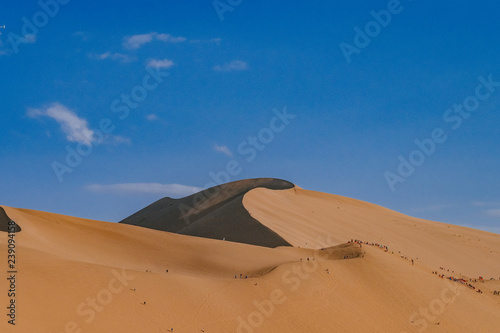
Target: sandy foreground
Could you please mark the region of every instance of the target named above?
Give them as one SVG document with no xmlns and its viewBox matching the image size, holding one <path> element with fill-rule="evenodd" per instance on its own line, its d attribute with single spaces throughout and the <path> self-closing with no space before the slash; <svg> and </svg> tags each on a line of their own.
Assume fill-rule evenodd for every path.
<svg viewBox="0 0 500 333">
<path fill-rule="evenodd" d="M 500 296 L 492 294 L 500 288 L 500 235 L 467 228 L 413 218 L 372 204 L 339 196 L 309 191 L 297 187 L 285 190 L 253 189 L 244 196 L 243 205 L 253 217 L 294 246 L 272 248 L 176 234 L 129 225 L 89 220 L 30 210 L 3 207 L 7 215 L 23 229 L 15 234 L 16 250 L 16 326 L 8 324 L 9 286 L 7 260 L 8 234 L 0 231 L 0 261 L 3 275 L 0 285 L 0 303 L 3 309 L 0 332 L 52 333 L 149 332 L 324 332 L 500 332 Z M 438 276 L 435 272 L 465 280 L 476 288 Z M 367 244 L 347 243 L 352 240 L 381 244 L 384 248 Z"/>
</svg>

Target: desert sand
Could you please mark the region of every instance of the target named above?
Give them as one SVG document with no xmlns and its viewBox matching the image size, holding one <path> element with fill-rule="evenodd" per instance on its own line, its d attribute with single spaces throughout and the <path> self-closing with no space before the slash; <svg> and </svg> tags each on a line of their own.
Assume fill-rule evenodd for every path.
<svg viewBox="0 0 500 333">
<path fill-rule="evenodd" d="M 201 223 L 194 235 L 182 234 L 179 223 L 172 232 L 156 230 L 137 225 L 96 221 L 37 211 L 2 206 L 6 213 L 0 216 L 0 249 L 2 271 L 6 274 L 8 236 L 3 227 L 11 219 L 22 228 L 16 234 L 16 326 L 7 324 L 8 282 L 4 277 L 0 286 L 0 302 L 4 311 L 0 332 L 46 333 L 79 332 L 212 332 L 500 332 L 500 296 L 492 294 L 494 290 L 500 290 L 500 235 L 407 216 L 385 208 L 350 198 L 304 190 L 297 187 L 272 189 L 256 185 L 251 190 L 246 182 L 240 189 L 216 204 L 197 208 L 200 218 L 211 214 L 210 223 Z M 268 245 L 259 246 L 255 227 L 245 238 L 245 230 L 235 230 L 227 225 L 232 219 L 239 229 L 249 224 L 238 224 L 239 217 L 250 223 L 258 222 Z M 217 214 L 227 215 L 217 232 L 208 232 L 217 227 Z M 463 278 L 475 288 L 445 278 L 449 276 Z M 245 211 L 236 208 L 235 200 L 240 200 Z M 158 214 L 155 223 L 166 223 Z"/>
</svg>

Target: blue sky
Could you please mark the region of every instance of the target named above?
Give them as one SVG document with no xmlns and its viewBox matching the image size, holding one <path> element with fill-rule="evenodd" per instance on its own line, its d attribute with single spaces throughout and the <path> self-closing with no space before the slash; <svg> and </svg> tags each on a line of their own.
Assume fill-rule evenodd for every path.
<svg viewBox="0 0 500 333">
<path fill-rule="evenodd" d="M 123 1 L 115 3 L 42 0 L 0 5 L 0 55 L 1 69 L 0 204 L 116 222 L 163 196 L 181 197 L 217 181 L 264 177 L 287 179 L 304 188 L 342 195 L 372 202 L 413 216 L 500 232 L 500 130 L 500 25 L 498 18 L 500 3 L 493 1 L 460 1 L 453 4 L 424 1 L 292 1 L 285 4 L 275 1 Z"/>
</svg>

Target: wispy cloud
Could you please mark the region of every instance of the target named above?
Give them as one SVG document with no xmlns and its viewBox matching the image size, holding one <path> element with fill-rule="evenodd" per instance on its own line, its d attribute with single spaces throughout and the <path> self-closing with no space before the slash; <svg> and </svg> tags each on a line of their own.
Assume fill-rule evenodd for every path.
<svg viewBox="0 0 500 333">
<path fill-rule="evenodd" d="M 487 216 L 492 217 L 500 217 L 500 202 L 498 201 L 476 201 L 472 202 L 472 206 L 480 207 L 481 211 L 481 213 Z"/>
<path fill-rule="evenodd" d="M 489 210 L 485 210 L 485 214 L 492 217 L 500 217 L 500 209 L 487 209 Z"/>
<path fill-rule="evenodd" d="M 156 34 L 155 36 L 157 40 L 165 42 L 174 43 L 178 43 L 183 42 L 187 40 L 185 37 L 176 37 L 169 35 L 171 34 L 160 33 L 162 34 L 158 34 L 154 33 Z"/>
<path fill-rule="evenodd" d="M 219 45 L 222 40 L 221 38 L 213 38 L 211 39 L 207 40 L 203 40 L 197 39 L 188 41 L 191 43 L 198 44 L 200 44 L 213 43 Z"/>
<path fill-rule="evenodd" d="M 61 127 L 61 129 L 66 135 L 67 140 L 71 142 L 76 142 L 87 145 L 91 145 L 94 140 L 95 142 L 94 131 L 89 128 L 87 120 L 83 118 L 78 117 L 75 112 L 69 109 L 63 105 L 58 103 L 52 103 L 49 107 L 38 109 L 29 108 L 27 113 L 31 118 L 44 117 L 48 117 L 58 122 Z"/>
<path fill-rule="evenodd" d="M 479 207 L 496 206 L 500 206 L 500 202 L 496 202 L 490 201 L 491 202 L 481 201 L 474 201 L 472 204 L 475 206 Z"/>
<path fill-rule="evenodd" d="M 66 139 L 71 142 L 75 142 L 89 146 L 93 144 L 119 145 L 120 144 L 131 144 L 131 139 L 121 136 L 108 134 L 103 137 L 95 134 L 94 130 L 90 129 L 87 120 L 78 116 L 76 113 L 65 106 L 56 102 L 47 107 L 38 109 L 30 108 L 27 111 L 27 115 L 32 118 L 48 117 L 56 121 L 60 125 L 61 129 L 66 135 Z M 50 131 L 46 131 L 47 135 L 50 137 Z"/>
<path fill-rule="evenodd" d="M 152 42 L 154 40 L 158 40 L 163 42 L 172 43 L 178 43 L 186 41 L 186 37 L 175 37 L 169 34 L 152 32 L 145 34 L 140 34 L 129 36 L 125 36 L 122 44 L 124 48 L 132 50 L 137 49 L 148 43 Z"/>
<path fill-rule="evenodd" d="M 20 39 L 21 42 L 25 44 L 31 44 L 36 42 L 37 38 L 38 37 L 34 34 L 29 34 L 22 36 Z M 0 55 L 5 55 L 10 53 L 8 49 L 4 49 L 4 44 L 1 37 L 0 36 L 0 50 Z M 0 30 L 0 35 L 1 36 L 2 36 L 2 32 Z"/>
<path fill-rule="evenodd" d="M 115 184 L 107 185 L 95 184 L 87 185 L 86 189 L 93 192 L 99 193 L 122 194 L 154 194 L 174 197 L 178 198 L 188 196 L 203 190 L 203 188 L 178 184 L 145 183 L 122 183 L 120 184 Z"/>
<path fill-rule="evenodd" d="M 214 144 L 214 150 L 220 153 L 222 153 L 228 156 L 233 156 L 233 154 L 229 148 L 227 146 L 223 145 Z"/>
<path fill-rule="evenodd" d="M 116 135 L 106 135 L 103 141 L 104 144 L 112 145 L 127 144 L 131 144 L 131 140 L 128 138 L 122 136 Z"/>
<path fill-rule="evenodd" d="M 159 117 L 155 114 L 150 114 L 146 116 L 146 119 L 149 121 L 155 121 L 159 119 Z"/>
<path fill-rule="evenodd" d="M 134 61 L 136 58 L 125 54 L 119 53 L 108 52 L 110 51 L 100 54 L 91 54 L 90 56 L 93 58 L 100 60 L 104 60 L 108 59 L 111 60 L 120 61 L 123 63 L 128 63 Z"/>
<path fill-rule="evenodd" d="M 224 72 L 241 71 L 245 71 L 249 68 L 247 63 L 243 61 L 239 60 L 233 60 L 232 62 L 226 63 L 222 65 L 217 65 L 212 68 L 216 71 Z"/>
<path fill-rule="evenodd" d="M 37 39 L 37 36 L 34 34 L 27 34 L 29 35 L 24 35 L 23 38 L 23 43 L 35 43 Z"/>
<path fill-rule="evenodd" d="M 157 59 L 152 59 L 148 61 L 147 66 L 153 68 L 161 68 L 166 69 L 171 67 L 174 66 L 174 62 L 166 58 L 161 60 Z"/>
<path fill-rule="evenodd" d="M 147 34 L 142 34 L 130 36 L 125 37 L 122 46 L 127 49 L 137 49 L 141 47 L 141 46 L 150 42 L 153 40 L 153 35 L 154 34 L 151 33 Z"/>
</svg>

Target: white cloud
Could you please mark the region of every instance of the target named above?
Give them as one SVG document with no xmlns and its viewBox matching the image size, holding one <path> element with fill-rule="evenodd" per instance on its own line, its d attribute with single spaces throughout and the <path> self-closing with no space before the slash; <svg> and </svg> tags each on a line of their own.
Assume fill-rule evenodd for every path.
<svg viewBox="0 0 500 333">
<path fill-rule="evenodd" d="M 104 140 L 104 143 L 107 144 L 112 145 L 127 144 L 131 144 L 131 140 L 128 138 L 122 136 L 116 135 L 107 135 Z"/>
<path fill-rule="evenodd" d="M 174 66 L 174 62 L 166 58 L 162 60 L 154 59 L 149 60 L 147 64 L 148 67 L 157 68 L 162 68 L 166 69 L 171 67 Z"/>
<path fill-rule="evenodd" d="M 222 153 L 228 156 L 233 156 L 233 154 L 229 148 L 227 146 L 223 145 L 222 146 L 217 144 L 214 145 L 214 150 L 218 152 Z"/>
<path fill-rule="evenodd" d="M 190 43 L 196 43 L 194 44 L 203 43 L 214 43 L 218 45 L 219 45 L 222 40 L 221 38 L 211 38 L 213 39 L 205 40 L 200 40 L 198 39 L 194 40 L 190 40 Z"/>
<path fill-rule="evenodd" d="M 152 41 L 153 39 L 153 35 L 154 34 L 151 33 L 147 34 L 142 34 L 130 36 L 125 37 L 123 43 L 123 47 L 127 49 L 137 49 L 141 47 L 143 45 Z"/>
<path fill-rule="evenodd" d="M 155 121 L 159 119 L 159 117 L 155 114 L 150 114 L 146 116 L 146 119 L 149 121 Z"/>
<path fill-rule="evenodd" d="M 90 191 L 100 193 L 123 194 L 154 194 L 167 196 L 180 198 L 181 197 L 185 197 L 203 190 L 203 188 L 178 184 L 143 183 L 124 183 L 120 184 L 115 184 L 107 185 L 95 184 L 87 185 L 86 189 Z"/>
<path fill-rule="evenodd" d="M 500 217 L 500 209 L 489 209 L 485 211 L 486 215 L 493 217 Z"/>
<path fill-rule="evenodd" d="M 155 35 L 156 39 L 164 42 L 177 43 L 183 42 L 187 40 L 186 39 L 185 37 L 176 37 L 169 35 L 171 34 L 167 34 L 161 33 L 163 34 L 157 34 Z"/>
<path fill-rule="evenodd" d="M 51 118 L 58 122 L 61 127 L 61 129 L 66 135 L 67 140 L 71 142 L 76 142 L 87 145 L 91 145 L 94 140 L 95 142 L 94 131 L 89 128 L 87 120 L 84 119 L 77 116 L 73 111 L 58 103 L 52 103 L 49 107 L 40 109 L 28 109 L 28 116 L 35 118 L 44 116 Z"/>
<path fill-rule="evenodd" d="M 213 68 L 216 71 L 226 72 L 239 71 L 243 71 L 248 70 L 248 65 L 246 62 L 239 60 L 233 60 L 232 62 L 226 63 L 222 65 L 218 65 Z"/>
<path fill-rule="evenodd" d="M 106 52 L 107 53 L 91 55 L 95 58 L 100 60 L 104 60 L 108 59 L 113 60 L 120 61 L 124 63 L 127 63 L 135 60 L 135 58 L 125 54 L 118 53 Z"/>
<path fill-rule="evenodd" d="M 35 34 L 27 34 L 29 35 L 24 35 L 23 38 L 23 43 L 35 43 L 37 38 Z"/>
<path fill-rule="evenodd" d="M 132 49 L 137 49 L 148 43 L 152 42 L 153 40 L 157 40 L 170 43 L 178 43 L 186 41 L 186 37 L 175 37 L 168 34 L 163 33 L 151 32 L 151 33 L 128 36 L 124 37 L 123 44 L 122 44 L 124 48 L 134 50 Z"/>
</svg>

